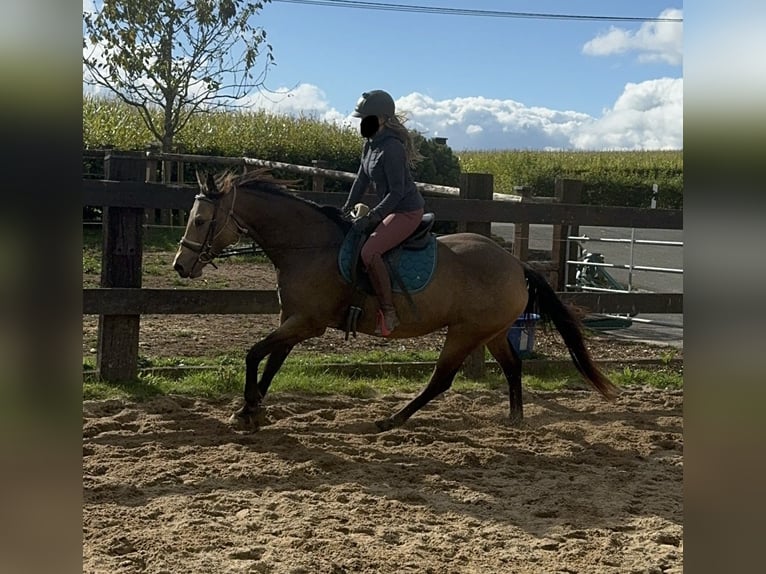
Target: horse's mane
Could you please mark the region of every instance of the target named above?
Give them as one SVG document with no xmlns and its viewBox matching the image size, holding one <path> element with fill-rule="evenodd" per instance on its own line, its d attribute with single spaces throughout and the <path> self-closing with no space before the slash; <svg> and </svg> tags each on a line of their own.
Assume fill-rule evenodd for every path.
<svg viewBox="0 0 766 574">
<path fill-rule="evenodd" d="M 341 210 L 334 206 L 328 205 L 321 205 L 310 200 L 297 196 L 289 191 L 296 190 L 301 180 L 292 180 L 275 178 L 267 167 L 250 171 L 243 174 L 236 174 L 232 172 L 226 172 L 221 177 L 218 189 L 230 189 L 232 185 L 236 185 L 239 189 L 248 189 L 255 190 L 304 204 L 318 211 L 337 225 L 345 232 L 350 229 L 351 224 L 342 214 Z"/>
</svg>

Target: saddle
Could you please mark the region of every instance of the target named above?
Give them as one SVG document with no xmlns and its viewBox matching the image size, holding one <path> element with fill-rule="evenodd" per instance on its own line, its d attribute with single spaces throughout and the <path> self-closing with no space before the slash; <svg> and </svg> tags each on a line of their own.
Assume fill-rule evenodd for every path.
<svg viewBox="0 0 766 574">
<path fill-rule="evenodd" d="M 423 251 L 430 247 L 435 252 L 434 245 L 435 238 L 431 232 L 436 218 L 432 212 L 424 214 L 417 228 L 401 243 L 383 256 L 384 261 L 387 265 L 393 286 L 406 294 L 408 290 L 404 282 L 409 282 L 410 290 L 419 290 L 424 286 L 433 270 L 431 253 L 426 253 L 419 257 L 413 253 L 403 256 L 407 262 L 416 261 L 431 268 L 425 271 L 420 269 L 419 278 L 412 282 L 404 281 L 398 271 L 399 265 L 402 260 L 402 250 L 409 252 Z M 339 265 L 344 278 L 356 287 L 361 288 L 369 294 L 374 294 L 372 287 L 360 265 L 360 254 L 367 237 L 351 231 L 347 236 L 341 248 L 339 256 Z"/>
<path fill-rule="evenodd" d="M 428 284 L 435 268 L 436 260 L 436 237 L 431 233 L 435 220 L 434 212 L 424 213 L 417 228 L 399 245 L 384 255 L 383 259 L 388 269 L 393 290 L 404 294 L 417 317 L 417 310 L 410 294 L 421 290 Z M 358 294 L 375 294 L 372 286 L 360 263 L 360 255 L 362 247 L 367 237 L 352 231 L 346 237 L 339 253 L 339 266 L 344 279 L 351 283 Z M 356 337 L 356 323 L 361 311 L 360 305 L 352 304 L 349 310 L 345 335 L 347 340 L 350 331 Z"/>
<path fill-rule="evenodd" d="M 423 213 L 421 221 L 418 226 L 404 241 L 400 246 L 404 249 L 413 250 L 420 250 L 425 248 L 429 245 L 430 234 L 435 221 L 435 216 L 433 212 Z"/>
</svg>

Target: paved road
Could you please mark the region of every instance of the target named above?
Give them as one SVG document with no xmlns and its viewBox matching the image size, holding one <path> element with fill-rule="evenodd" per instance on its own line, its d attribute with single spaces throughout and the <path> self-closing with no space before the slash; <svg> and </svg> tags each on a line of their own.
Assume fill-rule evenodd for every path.
<svg viewBox="0 0 766 574">
<path fill-rule="evenodd" d="M 657 315 L 643 314 L 634 318 L 631 327 L 607 332 L 615 337 L 670 345 L 679 348 L 683 346 L 683 314 L 665 314 Z M 635 245 L 633 252 L 633 265 L 677 269 L 683 269 L 683 248 L 675 246 Z M 683 274 L 638 271 L 634 271 L 630 281 L 633 288 L 655 292 L 683 292 Z M 630 263 L 631 253 L 630 244 L 589 241 L 583 243 L 585 250 L 601 253 L 606 263 L 626 265 Z M 530 250 L 552 250 L 552 226 L 532 224 L 530 228 Z M 581 226 L 580 235 L 592 238 L 609 238 L 630 239 L 632 230 L 629 228 Z M 683 230 L 635 229 L 635 239 L 683 242 Z M 506 223 L 493 223 L 491 231 L 507 240 L 513 240 L 514 224 Z M 619 269 L 605 269 L 613 278 L 625 286 L 628 281 L 628 271 Z M 642 321 L 653 321 L 649 325 Z"/>
</svg>

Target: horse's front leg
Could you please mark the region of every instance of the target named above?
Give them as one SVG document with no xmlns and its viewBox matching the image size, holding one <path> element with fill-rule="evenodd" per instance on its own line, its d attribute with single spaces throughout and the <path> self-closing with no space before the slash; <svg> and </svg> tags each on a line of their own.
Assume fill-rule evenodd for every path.
<svg viewBox="0 0 766 574">
<path fill-rule="evenodd" d="M 265 423 L 265 413 L 261 404 L 275 375 L 279 370 L 292 349 L 292 345 L 281 345 L 272 349 L 267 355 L 264 369 L 259 382 L 258 377 L 258 368 L 263 357 L 262 350 L 255 344 L 247 355 L 244 396 L 245 402 L 241 409 L 232 415 L 230 422 L 236 426 L 243 429 L 256 430 Z"/>
<path fill-rule="evenodd" d="M 264 414 L 261 404 L 274 377 L 295 345 L 303 340 L 320 335 L 324 332 L 324 328 L 318 328 L 297 316 L 293 316 L 283 322 L 281 326 L 265 338 L 254 345 L 249 351 L 246 357 L 246 369 L 243 407 L 231 416 L 230 422 L 241 429 L 256 430 L 264 423 Z M 261 361 L 267 357 L 267 361 L 259 382 L 258 377 L 258 371 Z"/>
</svg>

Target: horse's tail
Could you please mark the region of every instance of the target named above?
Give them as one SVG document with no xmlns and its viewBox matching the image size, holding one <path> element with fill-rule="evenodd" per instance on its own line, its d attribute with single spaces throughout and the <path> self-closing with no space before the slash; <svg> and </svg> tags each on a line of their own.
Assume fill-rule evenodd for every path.
<svg viewBox="0 0 766 574">
<path fill-rule="evenodd" d="M 539 314 L 542 322 L 552 322 L 560 334 L 578 371 L 607 399 L 614 399 L 617 393 L 617 388 L 598 368 L 593 361 L 585 345 L 581 324 L 575 315 L 561 300 L 542 275 L 533 269 L 528 264 L 523 263 L 525 277 L 527 281 L 529 297 L 526 312 Z"/>
</svg>

